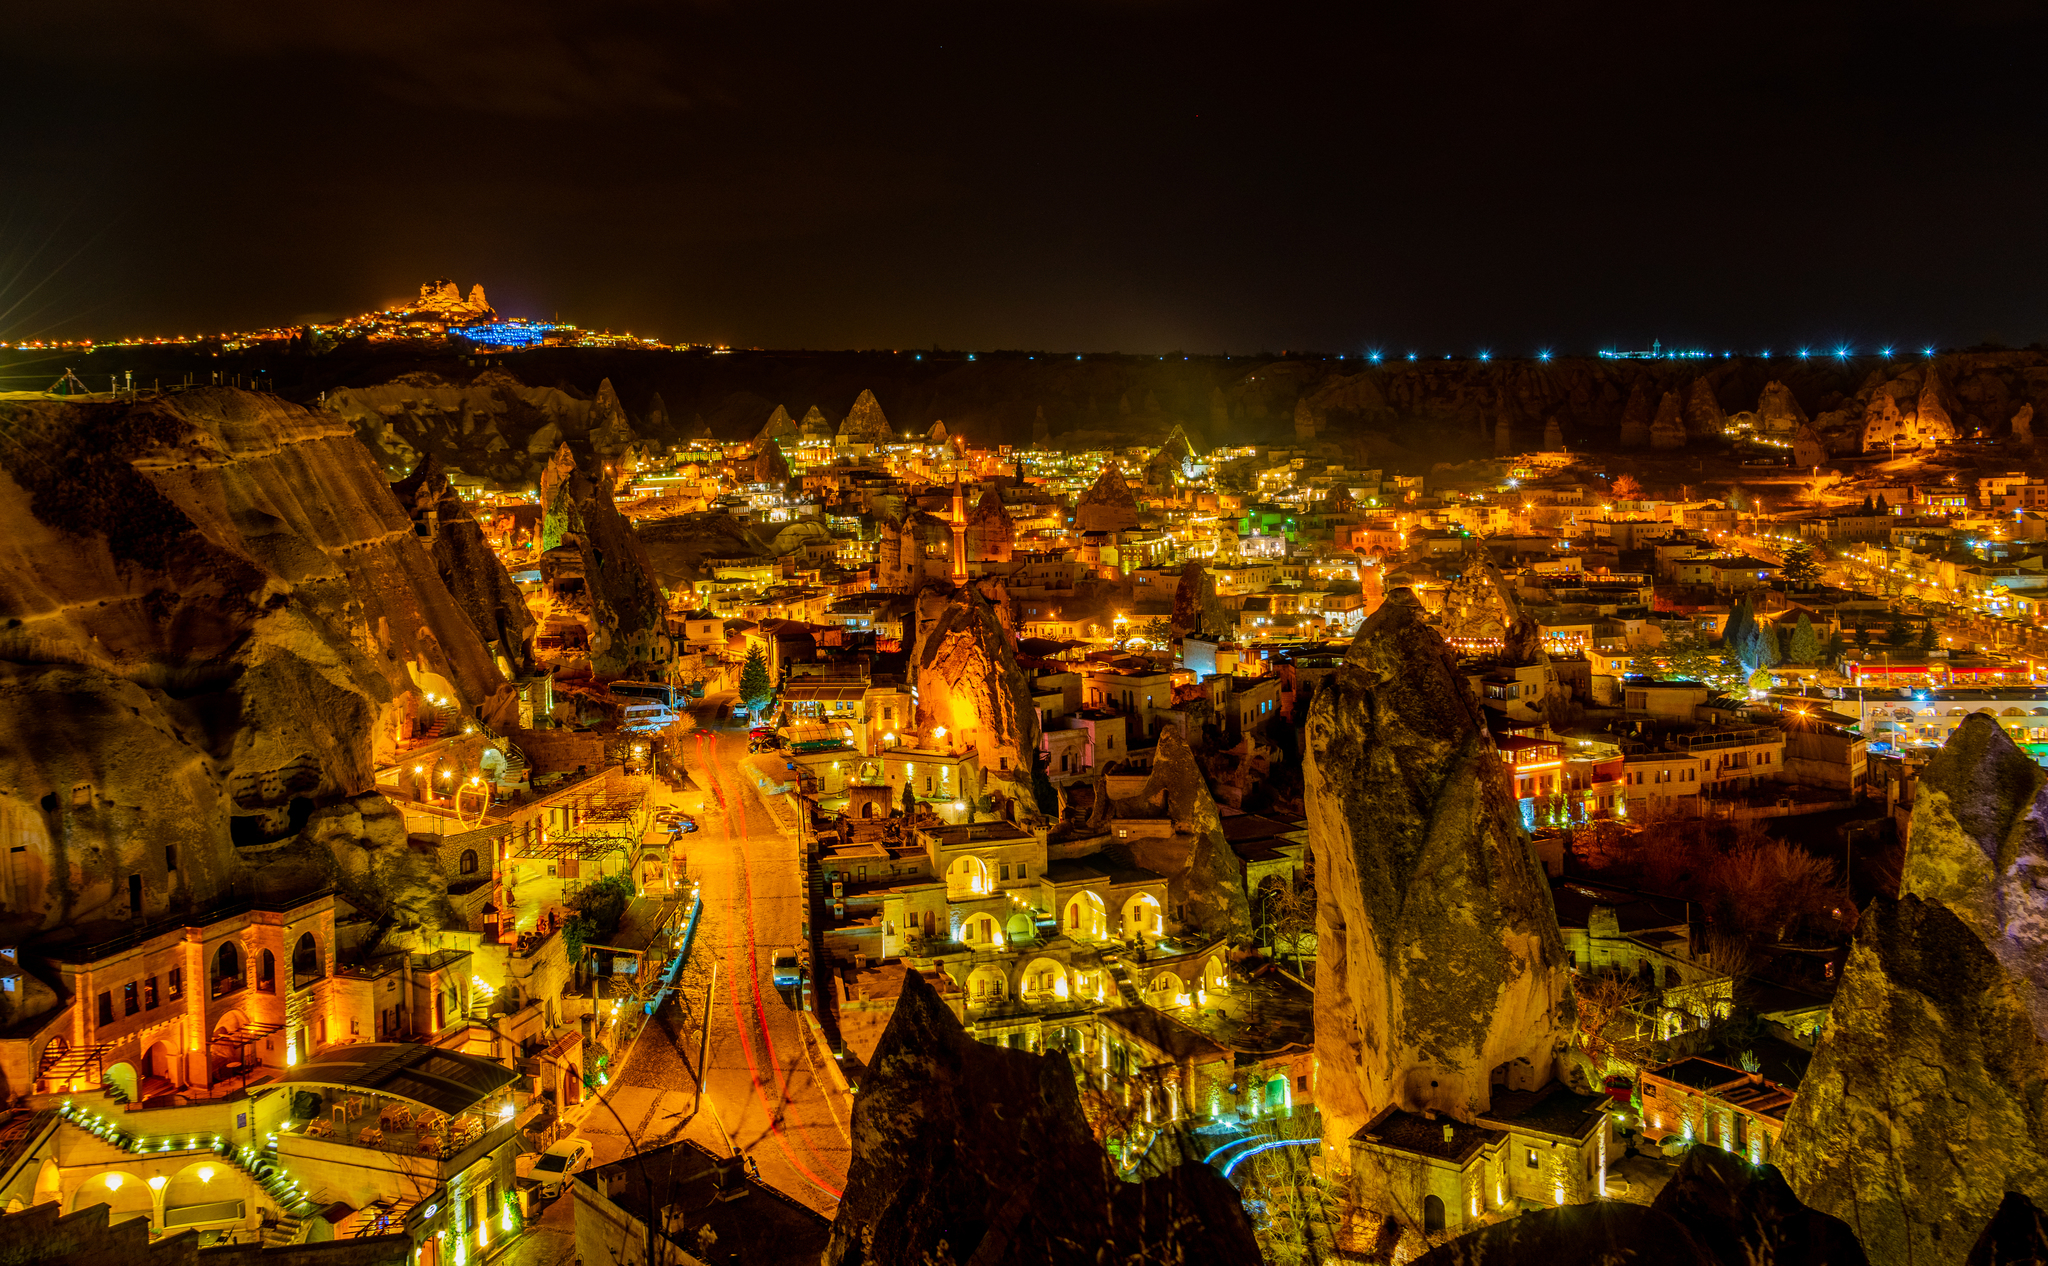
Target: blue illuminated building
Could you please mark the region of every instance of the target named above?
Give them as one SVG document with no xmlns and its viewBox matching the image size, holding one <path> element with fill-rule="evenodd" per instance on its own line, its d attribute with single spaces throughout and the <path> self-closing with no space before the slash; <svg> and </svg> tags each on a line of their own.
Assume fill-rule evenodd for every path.
<svg viewBox="0 0 2048 1266">
<path fill-rule="evenodd" d="M 528 321 L 522 319 L 451 328 L 450 333 L 464 338 L 473 343 L 494 348 L 513 348 L 535 346 L 544 342 L 547 335 L 556 328 L 553 324 Z"/>
</svg>

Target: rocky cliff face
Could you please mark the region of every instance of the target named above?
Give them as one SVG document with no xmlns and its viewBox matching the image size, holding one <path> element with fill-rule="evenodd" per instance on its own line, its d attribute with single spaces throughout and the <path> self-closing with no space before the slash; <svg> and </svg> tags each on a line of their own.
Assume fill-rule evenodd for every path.
<svg viewBox="0 0 2048 1266">
<path fill-rule="evenodd" d="M 1029 775 L 1039 743 L 1039 726 L 1028 684 L 998 618 L 979 591 L 971 587 L 954 594 L 928 622 L 922 616 L 914 658 L 921 726 L 943 726 L 948 733 L 941 741 L 977 752 L 987 792 L 1004 792 L 1026 817 L 1036 813 Z M 928 590 L 923 601 L 938 601 L 937 593 Z"/>
<path fill-rule="evenodd" d="M 1169 879 L 1168 906 L 1182 926 L 1195 936 L 1247 936 L 1252 931 L 1242 863 L 1223 834 L 1221 817 L 1198 762 L 1179 730 L 1170 726 L 1160 733 L 1151 772 L 1140 794 L 1117 805 L 1116 816 L 1168 817 L 1177 827 L 1171 836 L 1134 838 L 1121 844 L 1135 864 Z"/>
<path fill-rule="evenodd" d="M 17 443 L 0 479 L 8 539 L 0 560 L 0 817 L 28 860 L 0 881 L 0 921 L 11 935 L 129 918 L 129 876 L 139 874 L 143 918 L 223 895 L 231 883 L 262 884 L 266 872 L 245 866 L 236 846 L 261 846 L 301 828 L 317 811 L 371 791 L 374 760 L 390 755 L 409 697 L 448 693 L 465 705 L 503 703 L 503 677 L 373 461 L 344 421 L 263 396 L 228 390 L 197 390 L 128 402 L 0 401 L 0 422 Z"/>
<path fill-rule="evenodd" d="M 909 975 L 852 1112 L 853 1155 L 846 1187 L 824 1258 L 826 1266 L 1031 1266 L 1073 1262 L 1171 1262 L 1186 1266 L 1255 1266 L 1261 1258 L 1237 1193 L 1212 1167 L 1188 1163 L 1139 1184 L 1119 1181 L 1085 1125 L 1071 1066 L 1063 1053 L 1041 1055 L 974 1042 L 917 971 Z"/>
<path fill-rule="evenodd" d="M 1967 719 L 1921 776 L 1899 900 L 1878 899 L 1864 912 L 1828 1025 L 1787 1119 L 1779 1160 L 1801 1198 L 1855 1226 L 1874 1263 L 1960 1263 L 2009 1190 L 2041 1203 L 2048 1195 L 2048 1029 L 2048 927 L 2036 889 L 2048 871 L 2048 776 L 1985 714 Z"/>
<path fill-rule="evenodd" d="M 587 630 L 591 668 L 599 678 L 617 678 L 653 661 L 667 639 L 665 603 L 648 557 L 631 522 L 619 513 L 613 501 L 611 481 L 586 472 L 565 443 L 540 477 L 538 491 L 544 511 L 542 568 L 556 612 L 576 618 Z"/>
<path fill-rule="evenodd" d="M 525 600 L 484 535 L 482 527 L 455 490 L 438 458 L 430 454 L 410 476 L 391 487 L 402 508 L 410 514 L 447 588 L 504 674 L 517 677 L 531 670 L 531 643 L 536 625 Z"/>
<path fill-rule="evenodd" d="M 1318 877 L 1320 960 L 1315 987 L 1320 1104 L 1333 1150 L 1389 1102 L 1413 1111 L 1432 1107 L 1465 1119 L 1488 1106 L 1494 1081 L 1531 1086 L 1549 1078 L 1569 1020 L 1565 957 L 1549 890 L 1530 847 L 1501 761 L 1458 667 L 1410 591 L 1398 590 L 1363 624 L 1342 666 L 1316 695 L 1306 727 L 1305 780 L 1312 846 Z"/>
<path fill-rule="evenodd" d="M 587 442 L 605 422 L 595 401 L 577 398 L 556 387 L 529 387 L 502 370 L 487 370 L 468 383 L 457 383 L 428 372 L 407 374 L 381 385 L 344 388 L 328 393 L 323 406 L 352 424 L 361 440 L 395 477 L 417 465 L 423 453 L 433 452 L 452 468 L 516 484 L 527 482 L 564 441 Z"/>
</svg>

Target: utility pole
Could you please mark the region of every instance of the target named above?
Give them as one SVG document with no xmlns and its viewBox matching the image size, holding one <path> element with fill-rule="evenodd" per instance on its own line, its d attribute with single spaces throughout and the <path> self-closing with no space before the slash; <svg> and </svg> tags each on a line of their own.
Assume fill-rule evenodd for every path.
<svg viewBox="0 0 2048 1266">
<path fill-rule="evenodd" d="M 700 1031 L 699 1057 L 696 1072 L 696 1085 L 692 1111 L 693 1118 L 701 1105 L 706 1074 L 709 1021 L 716 995 L 716 987 L 719 964 L 714 958 L 709 989 L 705 1000 Z"/>
</svg>

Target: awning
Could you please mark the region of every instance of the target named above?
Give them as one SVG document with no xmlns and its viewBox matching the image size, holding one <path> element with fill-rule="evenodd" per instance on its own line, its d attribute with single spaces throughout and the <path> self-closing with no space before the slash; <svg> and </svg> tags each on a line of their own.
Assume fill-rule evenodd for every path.
<svg viewBox="0 0 2048 1266">
<path fill-rule="evenodd" d="M 280 1085 L 316 1085 L 364 1091 L 424 1105 L 451 1116 L 471 1109 L 516 1080 L 519 1075 L 493 1059 L 415 1043 L 373 1043 L 341 1046 L 312 1057 L 275 1080 Z"/>
</svg>

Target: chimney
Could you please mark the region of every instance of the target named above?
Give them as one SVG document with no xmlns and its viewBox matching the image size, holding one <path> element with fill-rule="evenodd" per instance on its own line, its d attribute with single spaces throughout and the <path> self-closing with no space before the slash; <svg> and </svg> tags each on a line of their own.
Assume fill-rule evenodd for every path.
<svg viewBox="0 0 2048 1266">
<path fill-rule="evenodd" d="M 1454 1142 L 1454 1128 L 1453 1124 L 1449 1122 L 1445 1122 L 1442 1127 L 1444 1143 L 1449 1144 Z"/>
</svg>

